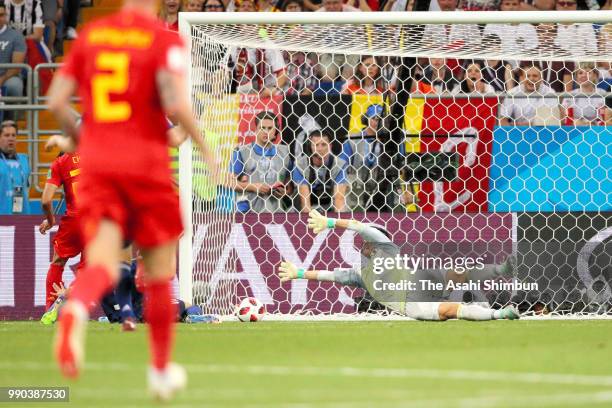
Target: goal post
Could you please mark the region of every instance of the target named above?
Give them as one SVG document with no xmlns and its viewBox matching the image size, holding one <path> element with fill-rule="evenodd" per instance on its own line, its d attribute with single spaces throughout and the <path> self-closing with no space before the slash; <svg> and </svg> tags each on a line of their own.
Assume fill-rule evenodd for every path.
<svg viewBox="0 0 612 408">
<path fill-rule="evenodd" d="M 230 314 L 243 296 L 256 296 L 271 313 L 282 315 L 363 317 L 377 314 L 364 291 L 325 281 L 278 281 L 277 266 L 286 259 L 305 269 L 330 270 L 359 266 L 361 240 L 351 231 L 335 230 L 316 236 L 306 229 L 304 206 L 336 216 L 384 225 L 404 254 L 412 257 L 450 259 L 482 257 L 484 263 L 504 271 L 495 277 L 509 285 L 445 293 L 449 300 L 487 302 L 495 307 L 516 303 L 525 313 L 591 316 L 612 314 L 612 277 L 609 273 L 612 227 L 612 183 L 610 177 L 612 142 L 612 11 L 545 12 L 398 12 L 352 13 L 179 13 L 179 29 L 188 42 L 188 88 L 201 131 L 221 162 L 223 169 L 207 169 L 190 143 L 179 150 L 179 183 L 186 230 L 179 244 L 179 295 L 211 313 Z M 216 186 L 211 171 L 233 172 L 236 185 Z M 261 121 L 271 120 L 273 129 L 267 137 Z M 536 284 L 537 289 L 517 286 L 515 282 Z M 263 139 L 266 148 L 253 147 Z M 323 144 L 317 151 L 317 133 Z"/>
</svg>

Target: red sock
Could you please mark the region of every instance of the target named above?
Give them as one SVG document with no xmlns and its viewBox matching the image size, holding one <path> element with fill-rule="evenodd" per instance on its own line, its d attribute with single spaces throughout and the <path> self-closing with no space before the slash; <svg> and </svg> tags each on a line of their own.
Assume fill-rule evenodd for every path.
<svg viewBox="0 0 612 408">
<path fill-rule="evenodd" d="M 53 283 L 59 286 L 63 283 L 62 281 L 62 277 L 64 266 L 51 263 L 49 267 L 46 278 L 46 310 L 56 301 L 57 296 L 56 296 L 51 293 L 55 293 L 55 289 L 53 287 Z"/>
<path fill-rule="evenodd" d="M 69 299 L 79 301 L 89 310 L 92 308 L 92 304 L 99 301 L 116 283 L 111 278 L 110 272 L 103 266 L 98 265 L 94 266 L 87 266 L 79 272 L 71 288 Z"/>
<path fill-rule="evenodd" d="M 174 334 L 173 327 L 176 317 L 176 304 L 172 303 L 171 294 L 171 287 L 169 281 L 159 281 L 155 282 L 147 282 L 145 286 L 144 305 L 145 319 L 149 325 L 149 332 L 152 362 L 153 366 L 159 370 L 164 370 L 170 359 Z"/>
</svg>

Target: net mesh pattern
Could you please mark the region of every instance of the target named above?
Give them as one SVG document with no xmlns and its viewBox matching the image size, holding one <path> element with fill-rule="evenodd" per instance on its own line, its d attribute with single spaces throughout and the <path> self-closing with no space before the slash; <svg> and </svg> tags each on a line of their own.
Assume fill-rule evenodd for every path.
<svg viewBox="0 0 612 408">
<path fill-rule="evenodd" d="M 340 283 L 297 279 L 281 284 L 278 274 L 278 264 L 285 259 L 305 269 L 333 270 L 360 266 L 362 240 L 352 231 L 330 230 L 316 236 L 306 228 L 307 210 L 316 209 L 333 217 L 351 218 L 384 226 L 403 251 L 411 256 L 482 257 L 484 264 L 498 266 L 500 282 L 537 283 L 537 290 L 458 290 L 445 294 L 448 301 L 483 302 L 498 308 L 513 302 L 526 314 L 612 314 L 611 235 L 612 231 L 610 102 L 612 29 L 610 23 L 594 26 L 589 24 L 449 25 L 195 25 L 191 27 L 190 77 L 194 108 L 205 137 L 234 181 L 232 185 L 217 185 L 195 151 L 193 157 L 193 247 L 193 301 L 210 313 L 231 314 L 242 296 L 255 296 L 266 304 L 268 312 L 285 314 L 358 316 L 358 312 L 389 313 L 363 290 Z"/>
</svg>

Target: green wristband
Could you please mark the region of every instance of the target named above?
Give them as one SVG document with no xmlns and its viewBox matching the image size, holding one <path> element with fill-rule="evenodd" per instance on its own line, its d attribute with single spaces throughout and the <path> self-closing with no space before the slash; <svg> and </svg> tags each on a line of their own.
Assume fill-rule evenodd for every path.
<svg viewBox="0 0 612 408">
<path fill-rule="evenodd" d="M 305 275 L 305 270 L 303 268 L 299 268 L 301 269 L 298 269 L 297 274 L 297 278 L 300 279 L 304 279 Z"/>
<path fill-rule="evenodd" d="M 332 229 L 336 226 L 335 225 L 336 220 L 332 218 L 328 218 L 327 221 L 327 228 Z"/>
</svg>

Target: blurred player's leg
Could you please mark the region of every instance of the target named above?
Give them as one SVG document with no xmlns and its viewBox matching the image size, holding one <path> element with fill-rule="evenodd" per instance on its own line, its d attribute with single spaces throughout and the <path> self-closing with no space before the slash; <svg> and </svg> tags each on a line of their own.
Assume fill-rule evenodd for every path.
<svg viewBox="0 0 612 408">
<path fill-rule="evenodd" d="M 149 390 L 157 398 L 164 400 L 171 398 L 174 392 L 186 386 L 186 374 L 179 365 L 169 364 L 174 340 L 174 325 L 176 318 L 176 304 L 172 302 L 171 280 L 175 273 L 176 242 L 172 241 L 150 249 L 142 249 L 145 276 L 144 309 L 145 319 L 149 326 L 151 354 L 151 365 L 149 373 Z"/>
<path fill-rule="evenodd" d="M 88 243 L 85 251 L 89 264 L 80 272 L 71 288 L 69 298 L 60 315 L 59 324 L 55 344 L 55 355 L 61 371 L 65 376 L 74 378 L 78 376 L 84 353 L 84 341 L 85 327 L 88 317 L 89 308 L 113 287 L 118 277 L 119 254 L 121 249 L 122 235 L 120 227 L 114 222 L 107 220 L 102 220 L 99 224 L 97 232 Z"/>
</svg>

